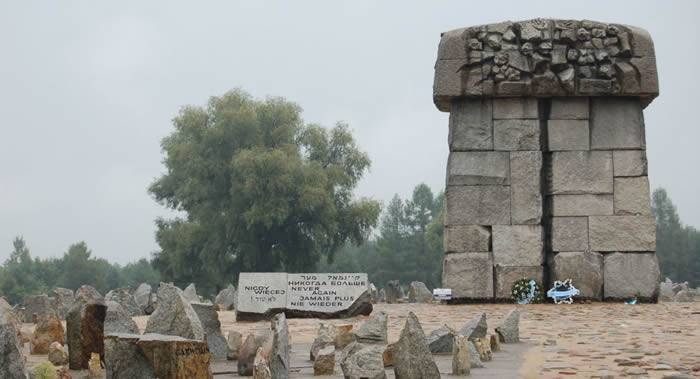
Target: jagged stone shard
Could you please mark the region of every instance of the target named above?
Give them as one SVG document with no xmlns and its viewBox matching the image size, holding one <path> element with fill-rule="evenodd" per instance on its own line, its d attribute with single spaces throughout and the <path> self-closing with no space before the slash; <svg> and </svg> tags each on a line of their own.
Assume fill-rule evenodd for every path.
<svg viewBox="0 0 700 379">
<path fill-rule="evenodd" d="M 442 111 L 450 111 L 454 99 L 466 97 L 519 97 L 588 96 L 628 96 L 641 98 L 644 105 L 648 104 L 659 94 L 655 54 L 652 39 L 645 30 L 632 26 L 583 20 L 534 19 L 525 21 L 491 24 L 453 30 L 442 34 L 435 70 L 435 78 L 433 94 L 435 104 Z"/>
</svg>

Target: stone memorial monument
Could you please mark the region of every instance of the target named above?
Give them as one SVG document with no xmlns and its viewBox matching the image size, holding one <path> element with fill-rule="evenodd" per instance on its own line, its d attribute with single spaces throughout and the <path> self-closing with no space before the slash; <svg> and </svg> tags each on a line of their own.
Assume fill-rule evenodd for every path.
<svg viewBox="0 0 700 379">
<path fill-rule="evenodd" d="M 636 296 L 643 301 L 656 301 L 660 273 L 655 252 L 655 221 L 651 213 L 643 111 L 659 93 L 654 48 L 648 32 L 636 27 L 590 21 L 537 19 L 519 22 L 505 22 L 453 30 L 442 34 L 435 67 L 434 102 L 440 111 L 450 112 L 449 127 L 443 274 L 443 286 L 452 289 L 454 298 L 473 301 L 509 300 L 513 283 L 522 278 L 532 278 L 546 285 L 556 280 L 572 279 L 584 298 L 614 300 Z"/>
<path fill-rule="evenodd" d="M 358 315 L 369 315 L 372 310 L 371 297 L 366 273 L 241 273 L 239 276 L 236 314 L 237 320 L 249 320 L 270 319 L 277 313 L 284 312 L 287 318 L 315 317 L 322 318 L 340 318 Z"/>
</svg>

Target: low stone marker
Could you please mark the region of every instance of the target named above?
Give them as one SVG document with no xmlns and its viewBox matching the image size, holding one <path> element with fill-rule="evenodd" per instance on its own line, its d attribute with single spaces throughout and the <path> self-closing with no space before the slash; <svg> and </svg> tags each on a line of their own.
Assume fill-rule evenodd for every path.
<svg viewBox="0 0 700 379">
<path fill-rule="evenodd" d="M 359 315 L 369 315 L 372 310 L 371 298 L 368 285 L 367 274 L 359 273 L 301 273 L 297 274 L 277 273 L 241 273 L 239 277 L 238 290 L 238 301 L 236 310 L 237 320 L 251 320 L 270 319 L 274 314 L 282 312 L 289 318 L 341 318 Z"/>
<path fill-rule="evenodd" d="M 182 378 L 205 379 L 212 378 L 210 367 L 211 357 L 205 341 L 191 340 L 176 336 L 156 334 L 110 334 L 105 337 L 105 349 L 106 375 L 107 379 L 114 378 Z"/>
</svg>

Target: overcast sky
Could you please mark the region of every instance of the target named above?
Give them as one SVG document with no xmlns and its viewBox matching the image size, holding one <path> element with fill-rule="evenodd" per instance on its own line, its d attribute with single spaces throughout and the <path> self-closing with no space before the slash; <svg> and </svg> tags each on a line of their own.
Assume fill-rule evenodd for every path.
<svg viewBox="0 0 700 379">
<path fill-rule="evenodd" d="M 24 235 L 34 256 L 60 256 L 72 242 L 85 240 L 96 255 L 122 264 L 148 255 L 157 248 L 154 238 L 154 218 L 169 214 L 147 194 L 146 187 L 163 171 L 160 140 L 171 131 L 171 120 L 183 104 L 204 105 L 208 98 L 239 86 L 257 97 L 281 95 L 303 106 L 305 120 L 331 126 L 338 120 L 348 121 L 361 147 L 368 152 L 374 164 L 358 188 L 358 194 L 386 202 L 396 193 L 407 197 L 415 185 L 423 181 L 437 191 L 443 186 L 447 153 L 447 114 L 441 113 L 432 104 L 433 70 L 440 32 L 471 25 L 539 17 L 573 18 L 625 23 L 643 27 L 651 33 L 656 48 L 661 94 L 645 111 L 651 187 L 666 186 L 685 223 L 700 227 L 700 158 L 699 91 L 700 2 L 526 1 L 279 1 L 117 1 L 2 1 L 0 7 L 0 263 L 8 257 L 13 236 Z"/>
</svg>

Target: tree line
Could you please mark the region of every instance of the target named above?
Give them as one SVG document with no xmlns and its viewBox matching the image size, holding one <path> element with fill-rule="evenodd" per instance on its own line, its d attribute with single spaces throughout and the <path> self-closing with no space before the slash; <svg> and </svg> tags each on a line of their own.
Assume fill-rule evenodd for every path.
<svg viewBox="0 0 700 379">
<path fill-rule="evenodd" d="M 122 287 L 134 287 L 143 282 L 156 286 L 160 280 L 160 276 L 148 260 L 144 258 L 124 266 L 113 264 L 102 258 L 95 258 L 85 242 L 79 242 L 71 245 L 60 258 L 46 258 L 32 257 L 30 250 L 25 241 L 22 237 L 16 237 L 12 244 L 13 248 L 8 259 L 0 267 L 0 296 L 4 297 L 12 304 L 21 303 L 25 296 L 43 293 L 49 293 L 53 288 L 60 287 L 76 290 L 83 284 L 90 284 L 103 294 L 112 289 Z"/>
<path fill-rule="evenodd" d="M 122 267 L 94 257 L 84 242 L 73 244 L 61 258 L 33 259 L 23 239 L 16 238 L 11 256 L 0 269 L 0 294 L 15 302 L 25 295 L 60 286 L 74 289 L 83 284 L 91 284 L 102 292 L 121 286 L 134 286 L 141 282 L 170 281 L 181 287 L 195 282 L 200 293 L 211 296 L 230 283 L 235 283 L 240 272 L 252 271 L 323 272 L 367 272 L 371 281 L 380 286 L 389 280 L 422 281 L 432 288 L 439 286 L 441 275 L 444 193 L 434 193 L 425 183 L 417 185 L 408 199 L 394 197 L 383 209 L 377 200 L 354 197 L 354 189 L 372 164 L 368 155 L 359 148 L 347 124 L 340 122 L 329 128 L 303 122 L 301 107 L 280 97 L 256 99 L 240 89 L 210 98 L 206 106 L 184 106 L 173 120 L 173 131 L 161 141 L 166 172 L 147 189 L 157 202 L 182 216 L 156 219 L 158 249 L 151 257 Z M 657 223 L 657 248 L 662 274 L 676 281 L 688 281 L 695 286 L 700 285 L 700 234 L 695 228 L 683 225 L 666 191 L 658 188 L 653 194 L 652 207 Z"/>
</svg>

